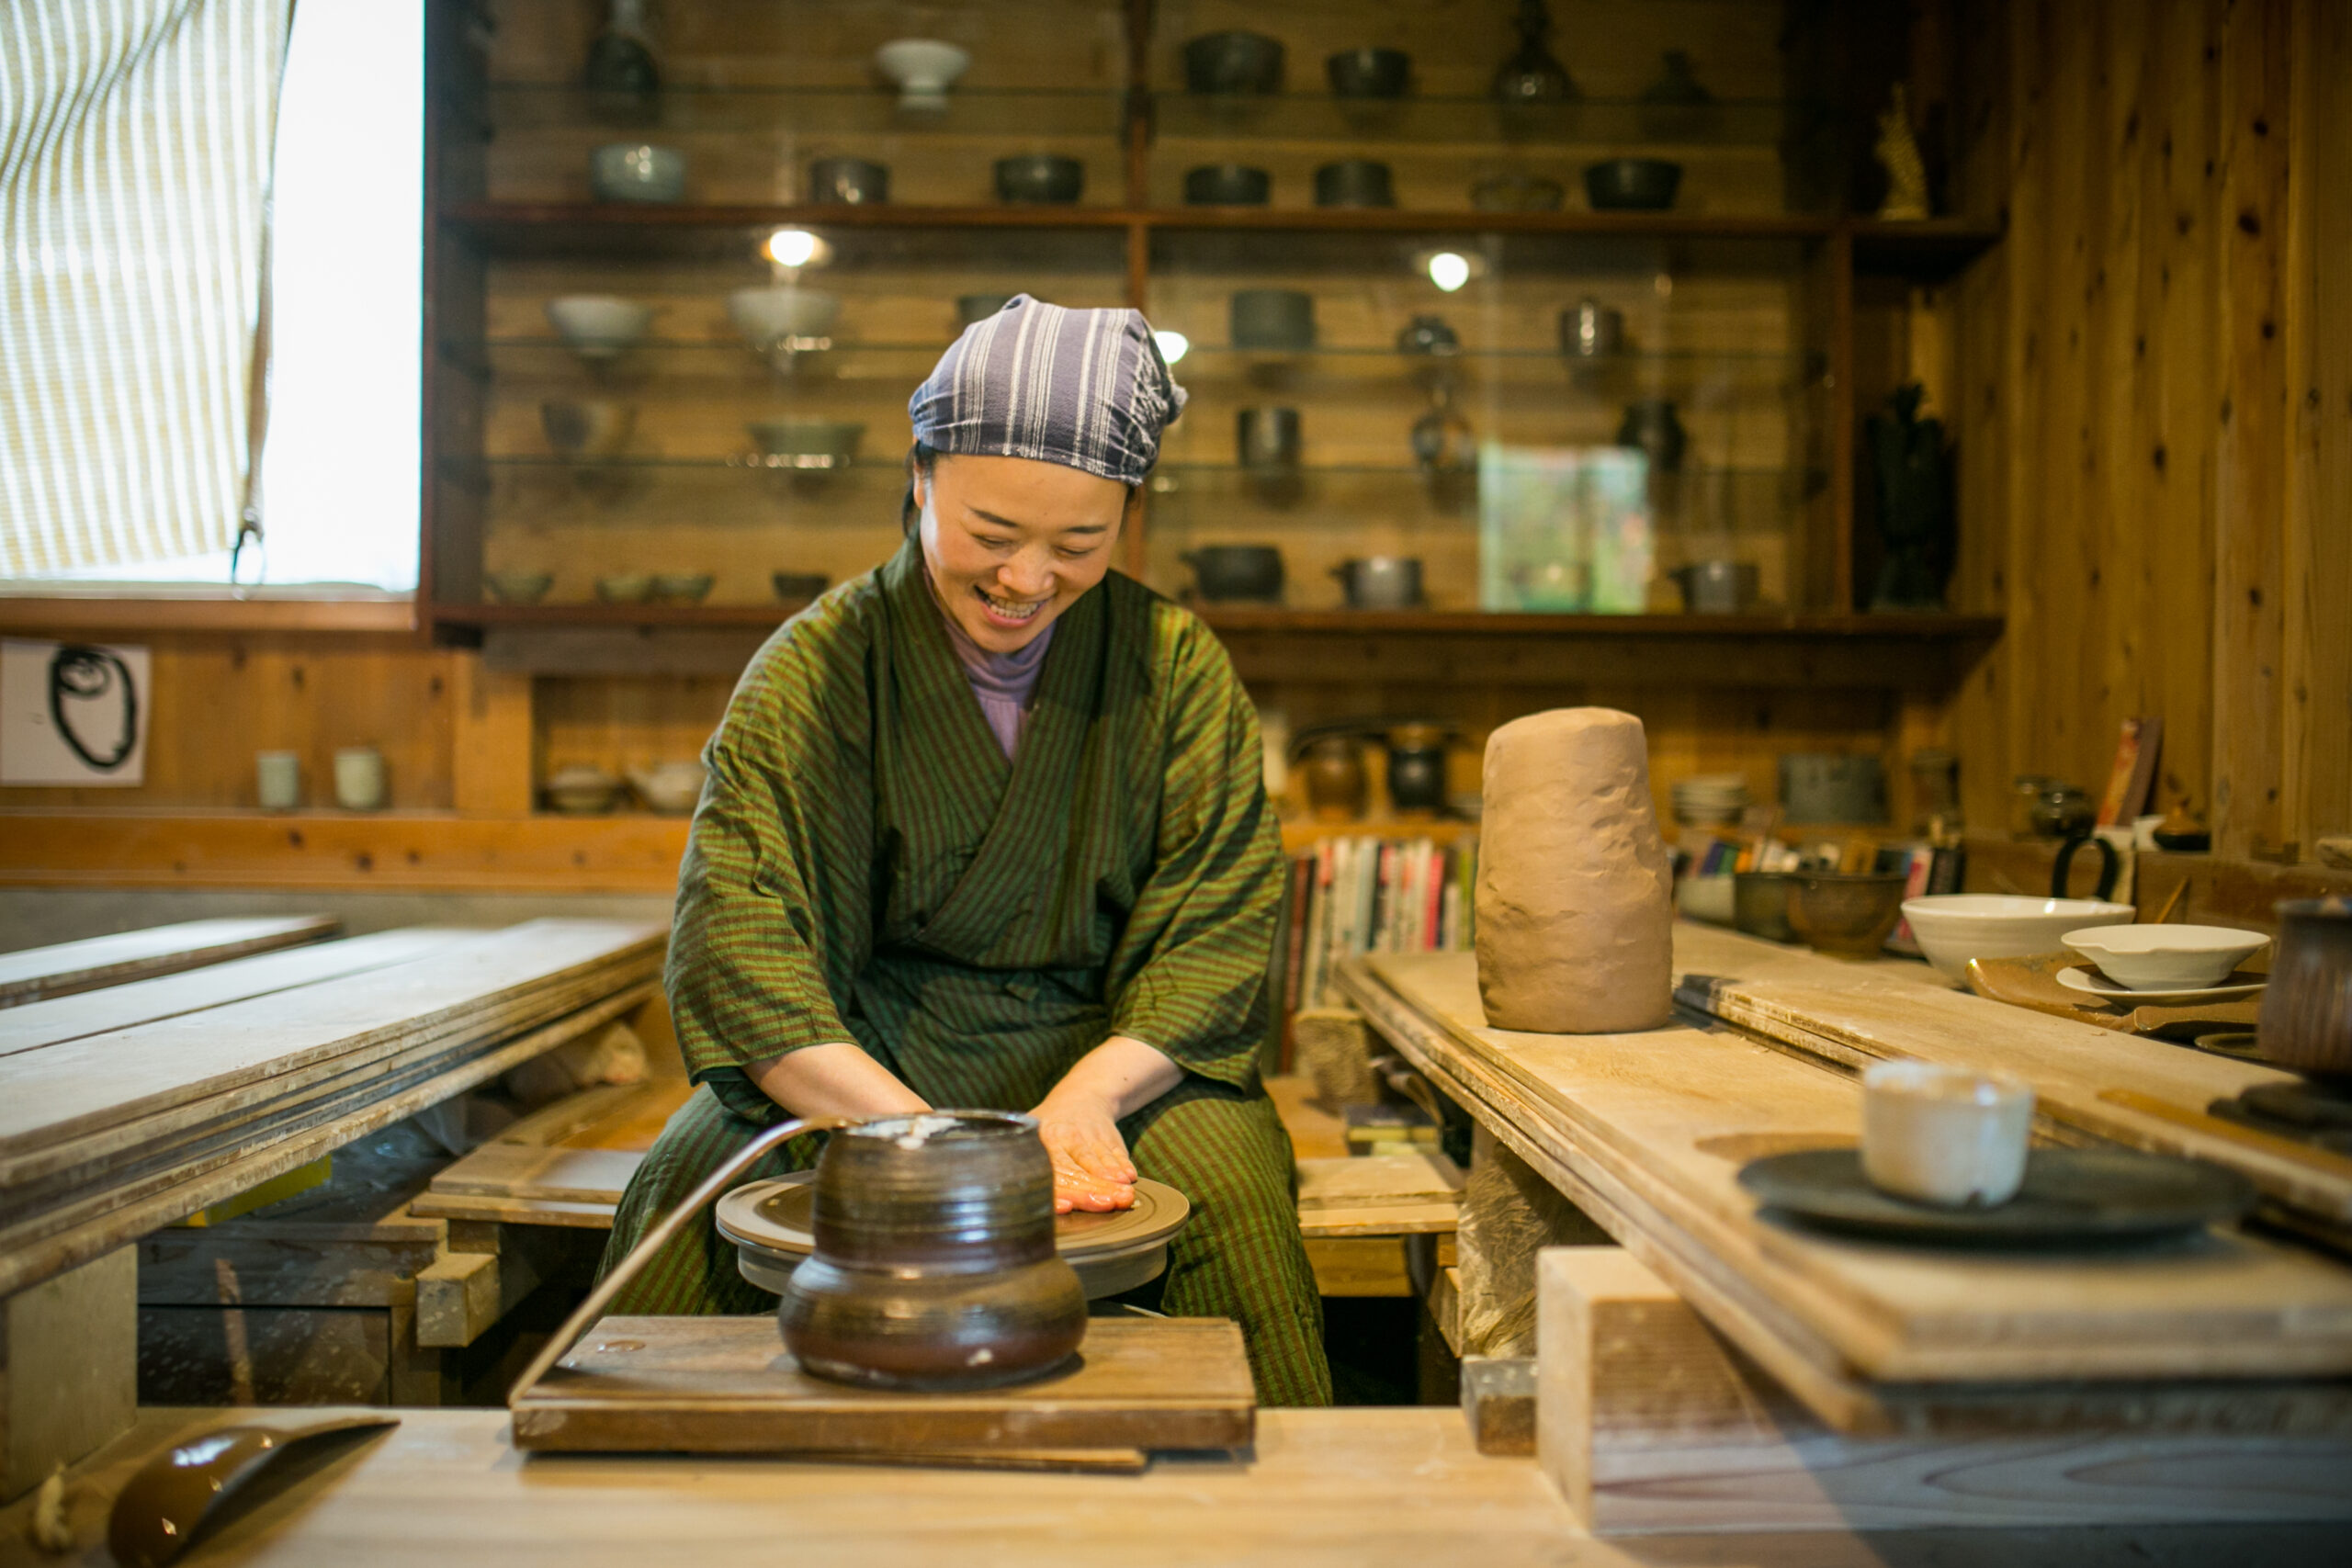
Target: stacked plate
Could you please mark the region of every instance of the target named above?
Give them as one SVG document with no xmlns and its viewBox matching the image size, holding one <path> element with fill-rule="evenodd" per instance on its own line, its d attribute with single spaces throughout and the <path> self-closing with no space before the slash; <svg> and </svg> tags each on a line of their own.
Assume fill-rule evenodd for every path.
<svg viewBox="0 0 2352 1568">
<path fill-rule="evenodd" d="M 1695 776 L 1674 783 L 1671 792 L 1675 819 L 1685 826 L 1707 826 L 1736 823 L 1752 800 L 1744 776 L 1734 773 Z"/>
</svg>

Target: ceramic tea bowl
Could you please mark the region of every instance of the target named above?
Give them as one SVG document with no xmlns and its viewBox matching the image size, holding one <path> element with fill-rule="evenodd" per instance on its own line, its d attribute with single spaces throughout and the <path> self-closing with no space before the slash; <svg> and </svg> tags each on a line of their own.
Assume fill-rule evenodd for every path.
<svg viewBox="0 0 2352 1568">
<path fill-rule="evenodd" d="M 1076 1271 L 1056 1251 L 1052 1168 L 1032 1117 L 995 1111 L 945 1111 L 873 1121 L 831 1135 L 818 1164 L 813 1217 L 814 1251 L 793 1273 L 782 1295 L 778 1320 L 786 1344 L 807 1371 L 827 1379 L 873 1386 L 944 1390 L 987 1387 L 1026 1381 L 1058 1369 L 1077 1350 L 1086 1327 L 1087 1298 Z"/>
</svg>

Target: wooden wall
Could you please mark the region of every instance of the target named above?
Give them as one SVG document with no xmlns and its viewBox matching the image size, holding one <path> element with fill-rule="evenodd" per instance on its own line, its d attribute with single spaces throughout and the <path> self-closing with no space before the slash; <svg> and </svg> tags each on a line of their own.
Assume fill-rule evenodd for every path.
<svg viewBox="0 0 2352 1568">
<path fill-rule="evenodd" d="M 1964 119 L 1970 190 L 2007 198 L 2008 238 L 1956 291 L 1955 398 L 1962 403 L 1964 540 L 1959 594 L 1964 608 L 2007 612 L 2007 637 L 1955 703 L 1951 717 L 1973 819 L 1998 824 L 2012 774 L 2048 772 L 2098 790 L 2123 717 L 2154 714 L 2165 721 L 2160 794 L 2210 818 L 2222 852 L 2291 858 L 2321 833 L 2352 829 L 2352 8 L 2323 0 L 2010 0 L 1964 7 L 1976 81 L 1995 84 Z"/>
</svg>

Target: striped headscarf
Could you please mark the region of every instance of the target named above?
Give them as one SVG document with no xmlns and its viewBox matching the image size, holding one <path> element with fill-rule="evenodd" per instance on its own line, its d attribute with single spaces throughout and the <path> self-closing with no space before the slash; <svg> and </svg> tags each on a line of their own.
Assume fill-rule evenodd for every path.
<svg viewBox="0 0 2352 1568">
<path fill-rule="evenodd" d="M 1182 408 L 1186 393 L 1174 383 L 1144 317 L 1133 309 L 1068 310 L 1020 294 L 995 314 L 967 328 L 909 401 L 915 440 L 941 453 L 1016 457 L 1064 465 L 1129 485 L 1140 484 L 1157 461 L 1160 434 Z"/>
</svg>

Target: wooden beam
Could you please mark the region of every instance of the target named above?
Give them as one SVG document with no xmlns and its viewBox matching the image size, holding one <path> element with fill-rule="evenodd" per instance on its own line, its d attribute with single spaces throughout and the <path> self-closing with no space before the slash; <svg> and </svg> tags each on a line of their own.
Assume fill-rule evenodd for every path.
<svg viewBox="0 0 2352 1568">
<path fill-rule="evenodd" d="M 337 932 L 341 922 L 328 915 L 268 918 L 204 919 L 101 936 L 0 955 L 0 1008 L 12 1008 L 219 964 L 240 957 L 322 941 Z"/>
</svg>

